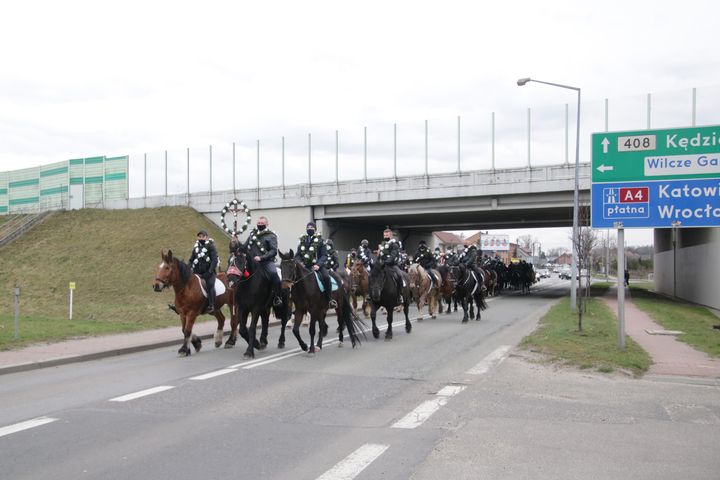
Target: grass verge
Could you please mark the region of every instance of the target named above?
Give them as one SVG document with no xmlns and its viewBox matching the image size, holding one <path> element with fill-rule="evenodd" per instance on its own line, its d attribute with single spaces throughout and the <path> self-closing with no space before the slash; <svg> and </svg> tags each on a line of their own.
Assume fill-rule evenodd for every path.
<svg viewBox="0 0 720 480">
<path fill-rule="evenodd" d="M 600 299 L 590 298 L 583 321 L 583 332 L 577 331 L 577 315 L 570 310 L 569 298 L 565 298 L 551 309 L 540 321 L 537 330 L 523 339 L 520 346 L 528 350 L 537 351 L 547 356 L 550 361 L 571 365 L 583 369 L 593 369 L 599 372 L 608 373 L 617 370 L 630 371 L 635 377 L 644 374 L 652 363 L 650 356 L 637 344 L 626 336 L 626 350 L 621 350 L 617 345 L 617 323 L 614 315 Z"/>
<path fill-rule="evenodd" d="M 720 357 L 720 330 L 713 329 L 713 325 L 720 324 L 720 319 L 706 308 L 675 300 L 649 291 L 650 285 L 630 283 L 631 301 L 640 309 L 652 317 L 654 321 L 661 325 L 665 329 L 685 332 L 675 338 L 688 344 L 694 348 L 715 357 Z"/>
<path fill-rule="evenodd" d="M 165 207 L 156 209 L 118 210 L 102 210 L 88 209 L 56 213 L 0 251 L 0 351 L 40 341 L 55 341 L 80 336 L 120 333 L 160 327 L 179 326 L 179 317 L 168 310 L 166 304 L 175 300 L 171 289 L 159 294 L 151 289 L 161 250 L 172 249 L 176 256 L 187 259 L 199 228 L 204 228 L 215 238 L 222 265 L 227 261 L 228 238 L 213 224 L 196 211 L 186 207 Z M 13 291 L 16 284 L 21 286 L 20 305 L 20 340 L 14 340 Z M 75 282 L 73 321 L 68 320 L 68 282 Z"/>
</svg>

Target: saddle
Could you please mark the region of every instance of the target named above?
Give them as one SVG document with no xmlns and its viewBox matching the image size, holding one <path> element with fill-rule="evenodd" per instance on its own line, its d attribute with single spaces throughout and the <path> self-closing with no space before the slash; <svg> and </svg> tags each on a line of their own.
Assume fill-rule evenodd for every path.
<svg viewBox="0 0 720 480">
<path fill-rule="evenodd" d="M 315 277 L 317 282 L 317 284 L 321 292 L 325 293 L 325 288 L 318 273 L 319 272 L 314 272 Z M 335 292 L 338 288 L 337 282 L 333 276 L 330 276 L 331 282 L 331 291 Z"/>
<path fill-rule="evenodd" d="M 215 284 L 214 282 L 215 290 L 215 296 L 216 298 L 221 295 L 225 293 L 226 289 L 224 283 L 217 278 L 215 278 Z M 207 287 L 205 279 L 201 278 L 199 275 L 195 274 L 198 279 L 200 283 L 202 293 L 205 298 L 208 298 L 207 291 Z"/>
</svg>

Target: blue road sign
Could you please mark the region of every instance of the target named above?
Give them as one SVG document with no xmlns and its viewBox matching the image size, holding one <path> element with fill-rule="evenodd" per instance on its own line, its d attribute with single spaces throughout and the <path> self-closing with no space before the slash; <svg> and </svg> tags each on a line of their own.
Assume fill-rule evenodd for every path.
<svg viewBox="0 0 720 480">
<path fill-rule="evenodd" d="M 672 227 L 674 222 L 678 222 L 680 227 L 720 227 L 720 179 L 689 179 L 683 180 L 649 181 L 606 183 L 593 183 L 591 192 L 592 200 L 591 222 L 593 228 L 614 228 L 617 222 L 621 222 L 624 228 L 655 228 Z"/>
</svg>

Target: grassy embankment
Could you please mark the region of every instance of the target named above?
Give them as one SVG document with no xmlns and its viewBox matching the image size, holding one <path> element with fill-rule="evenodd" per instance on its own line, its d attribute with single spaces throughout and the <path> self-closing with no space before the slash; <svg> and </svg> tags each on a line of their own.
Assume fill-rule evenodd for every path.
<svg viewBox="0 0 720 480">
<path fill-rule="evenodd" d="M 593 369 L 600 372 L 608 373 L 617 370 L 628 371 L 638 377 L 647 371 L 651 363 L 651 357 L 630 338 L 626 336 L 626 348 L 622 351 L 617 344 L 617 321 L 613 312 L 597 297 L 607 292 L 608 284 L 595 284 L 591 290 L 592 296 L 588 304 L 586 313 L 583 318 L 583 331 L 578 331 L 577 313 L 570 311 L 569 298 L 565 298 L 552 308 L 540 321 L 537 330 L 522 340 L 521 347 L 533 351 L 542 353 L 550 361 L 569 365 L 584 369 Z"/>
<path fill-rule="evenodd" d="M 720 319 L 706 308 L 665 297 L 650 291 L 651 283 L 631 283 L 630 292 L 631 301 L 639 308 L 652 317 L 654 321 L 667 330 L 678 330 L 685 333 L 676 337 L 679 340 L 685 342 L 694 348 L 715 357 L 720 357 L 720 330 L 713 329 L 713 325 L 720 324 Z"/>
<path fill-rule="evenodd" d="M 227 262 L 227 237 L 214 225 L 194 210 L 184 207 L 168 207 L 157 209 L 124 210 L 112 211 L 90 209 L 57 213 L 5 248 L 0 249 L 0 351 L 40 341 L 54 341 L 71 337 L 135 331 L 144 329 L 179 325 L 178 317 L 167 309 L 166 304 L 173 301 L 172 289 L 158 294 L 151 289 L 162 249 L 171 249 L 180 258 L 188 259 L 198 229 L 204 228 L 217 240 L 221 262 Z M 16 283 L 21 287 L 19 340 L 13 340 L 13 288 Z M 73 321 L 68 320 L 68 284 L 75 281 Z"/>
</svg>

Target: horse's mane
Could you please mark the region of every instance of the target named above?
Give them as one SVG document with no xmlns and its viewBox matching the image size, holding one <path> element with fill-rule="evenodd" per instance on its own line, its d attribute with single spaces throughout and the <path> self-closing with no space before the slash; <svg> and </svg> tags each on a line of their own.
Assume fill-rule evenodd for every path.
<svg viewBox="0 0 720 480">
<path fill-rule="evenodd" d="M 180 272 L 181 278 L 183 283 L 187 283 L 190 277 L 191 273 L 190 267 L 186 263 L 179 259 L 175 258 L 176 261 Z"/>
</svg>

